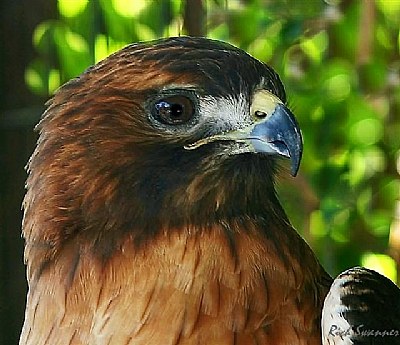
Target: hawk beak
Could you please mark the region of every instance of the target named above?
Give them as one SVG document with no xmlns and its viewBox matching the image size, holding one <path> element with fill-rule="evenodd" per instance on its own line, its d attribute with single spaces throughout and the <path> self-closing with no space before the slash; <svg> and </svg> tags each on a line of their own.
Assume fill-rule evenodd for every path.
<svg viewBox="0 0 400 345">
<path fill-rule="evenodd" d="M 293 114 L 282 102 L 278 97 L 265 90 L 260 90 L 254 95 L 251 108 L 252 124 L 236 130 L 223 133 L 204 138 L 192 144 L 185 146 L 185 149 L 190 150 L 211 142 L 226 140 L 240 142 L 247 144 L 247 152 L 252 152 L 283 156 L 291 160 L 291 172 L 292 176 L 296 176 L 299 168 L 302 155 L 303 145 L 301 131 Z"/>
<path fill-rule="evenodd" d="M 301 132 L 296 120 L 291 111 L 284 104 L 277 104 L 272 114 L 266 116 L 264 120 L 257 123 L 250 131 L 248 139 L 256 152 L 271 154 L 277 154 L 291 159 L 291 172 L 292 176 L 296 176 L 299 168 L 302 155 L 302 150 L 303 146 Z"/>
</svg>

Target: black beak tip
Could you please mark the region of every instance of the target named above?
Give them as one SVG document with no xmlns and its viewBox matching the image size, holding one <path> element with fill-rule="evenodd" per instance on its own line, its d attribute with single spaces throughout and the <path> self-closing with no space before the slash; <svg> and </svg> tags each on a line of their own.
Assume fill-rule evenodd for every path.
<svg viewBox="0 0 400 345">
<path fill-rule="evenodd" d="M 296 177 L 298 173 L 302 156 L 302 147 L 300 146 L 296 151 L 296 152 L 290 154 L 291 166 L 291 175 L 294 177 Z"/>
</svg>

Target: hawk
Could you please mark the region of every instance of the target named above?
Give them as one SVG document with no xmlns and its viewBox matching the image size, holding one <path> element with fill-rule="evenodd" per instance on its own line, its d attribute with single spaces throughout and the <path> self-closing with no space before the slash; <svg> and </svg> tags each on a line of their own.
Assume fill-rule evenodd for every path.
<svg viewBox="0 0 400 345">
<path fill-rule="evenodd" d="M 25 319 L 20 344 L 51 344 L 176 345 L 209 344 L 266 345 L 321 344 L 321 312 L 332 280 L 321 266 L 310 248 L 289 222 L 276 194 L 275 179 L 280 170 L 281 157 L 289 158 L 292 176 L 297 173 L 302 155 L 302 138 L 298 123 L 286 103 L 285 90 L 279 77 L 273 69 L 232 45 L 204 38 L 177 37 L 130 45 L 100 62 L 60 88 L 49 102 L 38 127 L 40 134 L 37 145 L 28 165 L 27 192 L 24 201 L 23 235 L 26 241 L 25 254 L 29 287 Z"/>
</svg>

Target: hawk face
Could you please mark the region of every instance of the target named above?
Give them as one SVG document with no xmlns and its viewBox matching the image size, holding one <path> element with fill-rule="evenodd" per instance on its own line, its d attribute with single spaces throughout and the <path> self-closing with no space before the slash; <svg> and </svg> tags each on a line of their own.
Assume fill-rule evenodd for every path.
<svg viewBox="0 0 400 345">
<path fill-rule="evenodd" d="M 205 227 L 218 220 L 240 216 L 266 214 L 271 211 L 284 213 L 276 199 L 274 187 L 275 159 L 277 155 L 289 157 L 292 163 L 292 175 L 296 174 L 301 159 L 302 145 L 300 130 L 293 115 L 285 105 L 286 98 L 283 86 L 278 76 L 271 68 L 231 45 L 203 38 L 180 37 L 130 45 L 107 58 L 61 88 L 53 98 L 39 126 L 42 134 L 30 165 L 37 173 L 29 178 L 28 184 L 43 201 L 40 207 L 44 219 L 55 218 L 47 214 L 47 209 L 57 209 L 59 214 L 51 229 L 57 241 L 77 233 L 93 242 L 113 242 L 128 232 L 140 240 L 163 228 L 170 228 L 188 224 Z M 48 187 L 42 191 L 37 187 L 44 184 Z"/>
</svg>

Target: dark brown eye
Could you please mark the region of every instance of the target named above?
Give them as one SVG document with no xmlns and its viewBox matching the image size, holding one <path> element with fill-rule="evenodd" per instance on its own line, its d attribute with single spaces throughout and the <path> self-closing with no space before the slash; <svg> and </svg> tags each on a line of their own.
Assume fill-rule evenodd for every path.
<svg viewBox="0 0 400 345">
<path fill-rule="evenodd" d="M 194 105 L 191 99 L 187 97 L 180 95 L 174 96 L 168 96 L 161 99 L 154 104 L 153 112 L 155 117 L 161 122 L 166 124 L 173 125 L 183 124 L 191 120 L 195 113 L 194 109 Z"/>
</svg>

